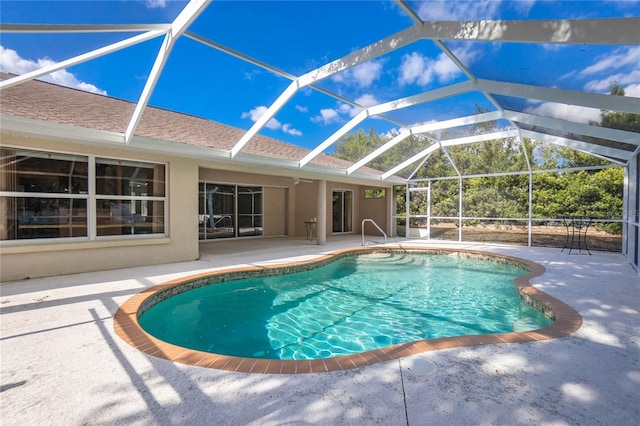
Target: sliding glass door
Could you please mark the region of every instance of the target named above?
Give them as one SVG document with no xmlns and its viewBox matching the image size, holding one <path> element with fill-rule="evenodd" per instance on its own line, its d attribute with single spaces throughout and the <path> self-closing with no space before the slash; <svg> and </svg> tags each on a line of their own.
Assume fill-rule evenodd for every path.
<svg viewBox="0 0 640 426">
<path fill-rule="evenodd" d="M 237 186 L 238 212 L 238 216 L 237 220 L 238 226 L 238 236 L 257 236 L 262 235 L 263 231 L 263 196 L 263 187 L 247 187 Z"/>
<path fill-rule="evenodd" d="M 199 182 L 199 213 L 198 217 L 199 231 L 199 239 L 204 240 L 224 238 L 233 238 L 245 236 L 259 236 L 263 234 L 262 222 L 263 198 L 263 188 L 211 183 L 207 182 Z"/>
<path fill-rule="evenodd" d="M 332 225 L 333 223 L 332 232 L 335 233 L 347 233 L 353 231 L 353 192 L 346 190 L 334 190 L 332 198 L 333 211 L 332 218 Z"/>
</svg>

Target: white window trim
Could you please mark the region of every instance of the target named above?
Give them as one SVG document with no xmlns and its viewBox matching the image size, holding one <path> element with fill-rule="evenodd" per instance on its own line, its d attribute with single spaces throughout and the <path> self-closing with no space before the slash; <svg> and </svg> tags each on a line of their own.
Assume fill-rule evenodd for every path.
<svg viewBox="0 0 640 426">
<path fill-rule="evenodd" d="M 169 163 L 160 161 L 151 161 L 133 158 L 117 157 L 76 152 L 16 145 L 3 145 L 3 148 L 56 154 L 75 155 L 87 158 L 88 176 L 88 194 L 43 193 L 33 192 L 0 191 L 0 196 L 30 198 L 50 198 L 83 199 L 87 200 L 87 236 L 77 237 L 45 238 L 10 240 L 0 240 L 0 247 L 27 246 L 61 243 L 81 243 L 120 240 L 132 241 L 150 239 L 167 239 L 169 235 Z M 164 172 L 165 197 L 154 196 L 150 197 L 136 196 L 115 196 L 96 194 L 96 158 L 112 160 L 139 162 L 164 166 Z M 164 232 L 153 234 L 140 234 L 105 236 L 97 236 L 97 211 L 96 204 L 98 199 L 138 200 L 162 201 L 164 208 Z"/>
</svg>

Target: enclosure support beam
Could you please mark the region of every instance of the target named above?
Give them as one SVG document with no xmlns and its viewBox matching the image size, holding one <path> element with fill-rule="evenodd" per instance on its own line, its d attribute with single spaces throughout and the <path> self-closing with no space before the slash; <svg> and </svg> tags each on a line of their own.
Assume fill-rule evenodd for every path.
<svg viewBox="0 0 640 426">
<path fill-rule="evenodd" d="M 523 138 L 520 136 L 518 137 L 520 145 L 522 148 L 525 159 L 527 165 L 528 175 L 529 189 L 528 187 L 529 192 L 528 196 L 529 200 L 528 211 L 528 247 L 531 247 L 532 243 L 532 223 L 533 225 L 532 216 L 532 203 L 533 199 L 532 192 L 533 190 L 532 175 L 533 177 L 531 164 L 525 143 Z"/>
<path fill-rule="evenodd" d="M 616 148 L 602 146 L 567 138 L 523 129 L 520 131 L 523 136 L 540 141 L 567 147 L 594 155 L 604 156 L 610 161 L 615 161 L 613 159 L 628 161 L 633 156 L 632 152 Z"/>
<path fill-rule="evenodd" d="M 154 89 L 171 52 L 178 38 L 186 31 L 188 27 L 204 10 L 210 4 L 206 1 L 202 0 L 191 0 L 184 8 L 172 23 L 171 31 L 167 33 L 159 50 L 142 92 L 135 108 L 132 116 L 125 132 L 125 143 L 129 144 L 134 135 L 143 113 L 150 99 Z"/>
<path fill-rule="evenodd" d="M 427 239 L 430 240 L 431 238 L 431 181 L 428 182 L 427 191 Z"/>
<path fill-rule="evenodd" d="M 410 191 L 409 184 L 408 182 L 406 186 L 405 205 L 405 238 L 410 238 Z"/>
<path fill-rule="evenodd" d="M 460 176 L 459 179 L 459 208 L 458 229 L 458 241 L 462 243 L 462 227 L 463 207 L 463 199 L 462 201 L 463 193 L 463 180 Z"/>
<path fill-rule="evenodd" d="M 333 145 L 341 137 L 361 122 L 370 117 L 377 116 L 389 112 L 418 105 L 424 103 L 457 95 L 469 91 L 472 87 L 471 82 L 463 82 L 430 91 L 380 104 L 367 108 L 359 113 L 332 135 L 320 144 L 299 161 L 301 169 L 326 149 Z M 392 146 L 388 145 L 384 150 L 376 151 L 376 156 L 380 154 Z M 394 144 L 398 143 L 404 139 L 394 139 Z"/>
<path fill-rule="evenodd" d="M 533 188 L 532 173 L 528 173 L 528 197 L 529 201 L 528 212 L 528 247 L 532 247 L 532 212 L 533 192 Z"/>
<path fill-rule="evenodd" d="M 327 213 L 326 215 L 327 207 L 327 180 L 318 180 L 317 199 L 317 211 L 316 234 L 316 241 L 317 245 L 326 245 L 327 223 Z"/>
<path fill-rule="evenodd" d="M 527 113 L 505 110 L 502 117 L 512 122 L 523 123 L 537 127 L 543 127 L 554 130 L 557 130 L 566 134 L 570 134 L 574 133 L 580 135 L 603 139 L 607 139 L 632 145 L 640 146 L 640 139 L 636 132 L 608 128 L 597 125 L 571 122 L 566 120 L 539 116 Z"/>
<path fill-rule="evenodd" d="M 588 107 L 598 109 L 604 109 L 621 112 L 638 113 L 640 110 L 640 99 L 634 97 L 620 96 L 614 96 L 605 94 L 582 92 L 580 91 L 513 83 L 502 81 L 487 80 L 479 79 L 474 84 L 474 89 L 480 91 L 487 92 L 493 94 L 529 99 Z"/>
<path fill-rule="evenodd" d="M 629 189 L 629 180 L 631 169 L 631 164 L 634 162 L 630 162 L 630 166 L 624 168 L 623 181 L 623 213 L 622 236 L 622 253 L 629 258 L 629 244 L 628 246 L 629 237 L 628 233 L 630 228 L 629 217 L 629 211 L 630 205 L 629 198 L 630 194 Z"/>
<path fill-rule="evenodd" d="M 424 21 L 422 27 L 422 37 L 428 39 L 506 42 L 563 44 L 616 45 L 638 45 L 637 29 L 640 25 L 640 18 L 586 19 L 526 20 L 429 21 Z"/>
<path fill-rule="evenodd" d="M 162 35 L 167 31 L 157 30 L 146 32 L 106 46 L 96 49 L 84 54 L 79 55 L 63 61 L 54 63 L 12 78 L 0 82 L 0 90 L 31 80 L 70 67 L 86 62 L 91 60 L 146 41 Z"/>
</svg>

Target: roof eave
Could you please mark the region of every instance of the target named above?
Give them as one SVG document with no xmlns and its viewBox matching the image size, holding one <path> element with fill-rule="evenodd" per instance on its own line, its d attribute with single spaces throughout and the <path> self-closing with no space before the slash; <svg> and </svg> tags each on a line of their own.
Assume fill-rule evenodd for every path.
<svg viewBox="0 0 640 426">
<path fill-rule="evenodd" d="M 341 181 L 373 185 L 381 185 L 404 184 L 404 179 L 394 176 L 382 181 L 380 175 L 362 173 L 358 173 L 347 176 L 346 170 L 311 164 L 307 165 L 304 170 L 300 169 L 298 161 L 280 159 L 267 157 L 243 152 L 232 159 L 228 150 L 137 136 L 133 137 L 129 144 L 125 144 L 124 133 L 94 129 L 21 117 L 0 113 L 0 121 L 3 134 L 56 141 L 63 141 L 86 145 L 116 147 L 129 150 L 148 152 L 186 158 L 214 161 L 238 166 L 242 165 L 249 166 L 255 169 L 275 171 L 285 174 L 304 175 L 309 178 L 322 179 L 337 179 Z"/>
</svg>

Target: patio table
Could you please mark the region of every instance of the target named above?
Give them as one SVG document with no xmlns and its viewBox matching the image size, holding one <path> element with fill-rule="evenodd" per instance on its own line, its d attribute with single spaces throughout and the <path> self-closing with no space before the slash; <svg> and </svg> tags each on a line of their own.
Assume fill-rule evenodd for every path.
<svg viewBox="0 0 640 426">
<path fill-rule="evenodd" d="M 563 219 L 563 223 L 566 228 L 567 236 L 565 243 L 561 251 L 568 250 L 568 254 L 571 254 L 573 250 L 578 250 L 578 254 L 582 254 L 582 250 L 586 250 L 589 255 L 591 255 L 587 242 L 587 232 L 594 218 L 583 216 L 577 217 L 566 217 Z"/>
</svg>

